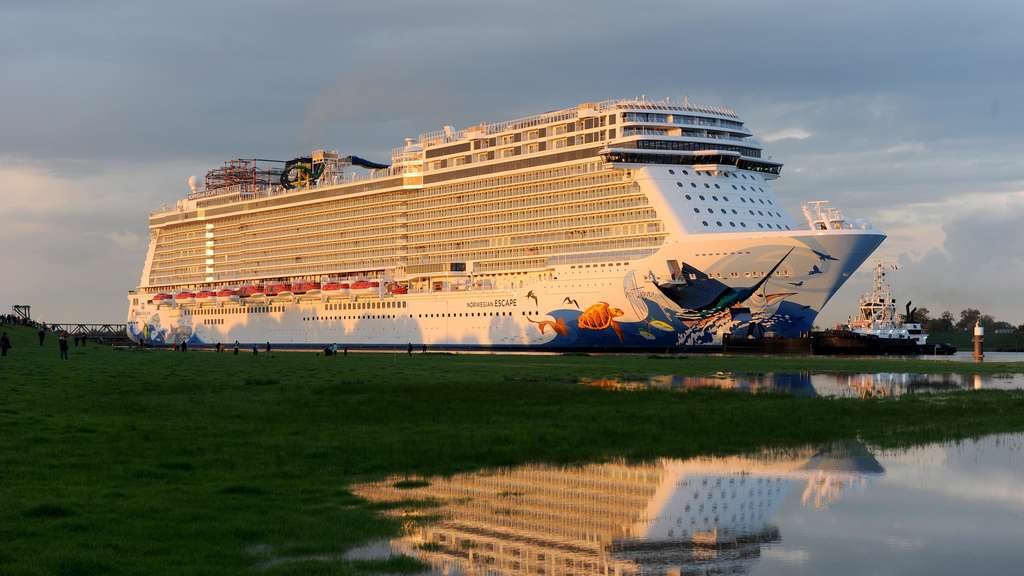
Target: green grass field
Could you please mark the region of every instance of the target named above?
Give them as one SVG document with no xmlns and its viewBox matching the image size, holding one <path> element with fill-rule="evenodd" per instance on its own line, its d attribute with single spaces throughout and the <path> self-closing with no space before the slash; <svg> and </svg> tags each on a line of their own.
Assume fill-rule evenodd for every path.
<svg viewBox="0 0 1024 576">
<path fill-rule="evenodd" d="M 366 540 L 396 533 L 397 524 L 347 491 L 348 484 L 393 475 L 420 475 L 535 462 L 572 462 L 738 452 L 766 446 L 796 445 L 857 437 L 876 444 L 895 445 L 1024 430 L 1024 392 L 983 391 L 862 401 L 744 394 L 728 392 L 615 392 L 576 385 L 578 378 L 771 370 L 1024 372 L 1024 364 L 970 365 L 924 361 L 690 356 L 666 359 L 639 356 L 536 356 L 353 354 L 326 358 L 307 353 L 246 354 L 119 350 L 71 347 L 71 360 L 59 362 L 55 337 L 40 349 L 31 330 L 7 328 L 15 347 L 0 364 L 0 574 L 317 574 L 398 572 L 417 567 L 411 561 L 351 562 L 337 560 L 339 553 Z M 266 567 L 267 558 L 298 559 Z"/>
</svg>

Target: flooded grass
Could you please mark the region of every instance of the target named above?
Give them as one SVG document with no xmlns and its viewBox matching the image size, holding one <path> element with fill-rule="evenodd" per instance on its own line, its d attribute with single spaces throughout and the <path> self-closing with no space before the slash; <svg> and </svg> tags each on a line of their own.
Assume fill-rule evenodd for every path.
<svg viewBox="0 0 1024 576">
<path fill-rule="evenodd" d="M 871 400 L 802 398 L 771 394 L 753 396 L 721 390 L 701 390 L 685 394 L 656 390 L 627 394 L 577 385 L 578 379 L 666 373 L 709 374 L 721 371 L 793 370 L 935 372 L 975 370 L 974 366 L 926 361 L 691 356 L 666 360 L 635 356 L 529 356 L 362 354 L 334 357 L 292 353 L 252 356 L 200 352 L 116 351 L 95 346 L 71 349 L 71 360 L 60 363 L 54 338 L 40 349 L 31 331 L 6 328 L 15 346 L 0 367 L 0 573 L 224 574 L 257 571 L 269 574 L 399 572 L 415 566 L 337 561 L 348 548 L 397 533 L 400 523 L 347 491 L 348 485 L 398 474 L 412 482 L 430 475 L 533 462 L 565 463 L 738 452 L 765 446 L 787 446 L 857 437 L 886 446 L 1024 429 L 1024 392 L 983 391 Z M 1024 365 L 981 365 L 986 374 L 1024 372 Z M 250 550 L 274 550 L 269 556 L 255 557 Z M 295 559 L 274 564 L 268 558 Z"/>
</svg>

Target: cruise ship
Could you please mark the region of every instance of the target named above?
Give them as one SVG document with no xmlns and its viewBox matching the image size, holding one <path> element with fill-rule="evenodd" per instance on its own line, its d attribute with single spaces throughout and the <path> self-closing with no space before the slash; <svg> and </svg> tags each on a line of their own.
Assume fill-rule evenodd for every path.
<svg viewBox="0 0 1024 576">
<path fill-rule="evenodd" d="M 789 215 L 772 188 L 783 166 L 766 154 L 738 115 L 727 108 L 639 98 L 591 102 L 514 120 L 441 130 L 405 140 L 386 165 L 322 150 L 289 161 L 233 160 L 190 182 L 188 196 L 149 215 L 150 240 L 138 287 L 128 293 L 128 333 L 137 342 L 152 345 L 272 344 L 281 347 L 405 348 L 515 350 L 661 350 L 721 344 L 722 338 L 792 337 L 808 331 L 825 303 L 885 238 L 862 219 L 850 219 L 823 201 L 804 205 L 801 219 Z"/>
</svg>

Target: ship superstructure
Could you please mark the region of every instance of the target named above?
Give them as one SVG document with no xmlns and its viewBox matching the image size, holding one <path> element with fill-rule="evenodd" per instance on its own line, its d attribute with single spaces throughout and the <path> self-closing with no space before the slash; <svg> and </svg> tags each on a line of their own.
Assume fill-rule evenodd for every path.
<svg viewBox="0 0 1024 576">
<path fill-rule="evenodd" d="M 630 99 L 589 103 L 511 121 L 426 133 L 394 150 L 390 166 L 322 150 L 284 163 L 238 159 L 210 172 L 183 200 L 150 214 L 150 243 L 139 287 L 129 294 L 129 332 L 134 339 L 154 344 L 188 341 L 193 344 L 274 342 L 281 345 L 405 346 L 410 343 L 455 348 L 664 348 L 718 343 L 722 336 L 794 335 L 809 330 L 818 311 L 885 236 L 818 205 L 801 223 L 787 215 L 771 187 L 783 165 L 768 158 L 738 116 L 730 110 L 681 102 Z"/>
</svg>

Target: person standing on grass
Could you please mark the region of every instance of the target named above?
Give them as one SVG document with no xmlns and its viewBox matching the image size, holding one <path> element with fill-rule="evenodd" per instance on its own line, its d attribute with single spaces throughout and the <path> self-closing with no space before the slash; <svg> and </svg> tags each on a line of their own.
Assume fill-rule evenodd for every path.
<svg viewBox="0 0 1024 576">
<path fill-rule="evenodd" d="M 258 346 L 254 344 L 253 343 L 252 350 L 253 356 L 257 356 L 258 354 Z"/>
<path fill-rule="evenodd" d="M 43 325 L 41 325 L 38 331 L 38 336 L 39 346 L 43 346 L 46 334 L 45 325 L 44 323 Z"/>
<path fill-rule="evenodd" d="M 3 332 L 0 338 L 0 356 L 6 357 L 9 349 L 12 347 L 10 341 L 6 332 Z"/>
<path fill-rule="evenodd" d="M 271 345 L 269 341 L 267 341 L 266 344 L 265 350 L 268 355 L 271 353 Z"/>
<path fill-rule="evenodd" d="M 413 346 L 410 341 L 410 343 L 408 343 L 407 352 L 408 356 L 412 356 L 413 352 Z"/>
<path fill-rule="evenodd" d="M 59 335 L 58 340 L 59 345 L 60 357 L 63 361 L 68 359 L 68 341 L 66 332 L 62 331 Z"/>
<path fill-rule="evenodd" d="M 233 355 L 237 356 L 239 353 L 239 343 L 237 340 L 234 342 Z"/>
</svg>

